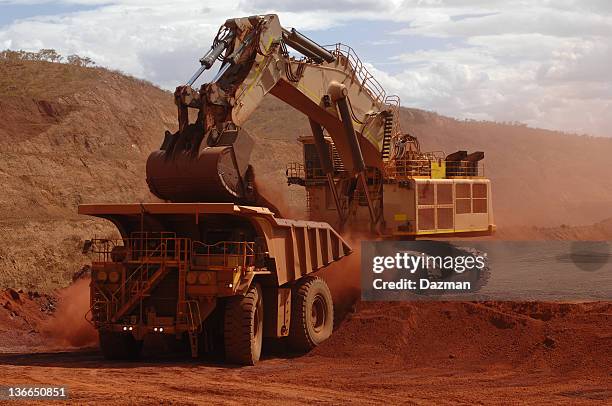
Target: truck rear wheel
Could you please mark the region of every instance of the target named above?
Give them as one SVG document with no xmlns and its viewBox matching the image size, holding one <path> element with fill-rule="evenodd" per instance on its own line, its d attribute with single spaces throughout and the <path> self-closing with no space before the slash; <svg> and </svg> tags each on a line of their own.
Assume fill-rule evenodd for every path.
<svg viewBox="0 0 612 406">
<path fill-rule="evenodd" d="M 253 284 L 244 296 L 230 297 L 225 306 L 224 327 L 224 341 L 226 360 L 232 363 L 244 365 L 254 365 L 259 359 L 261 354 L 263 335 L 263 297 L 259 285 Z"/>
<path fill-rule="evenodd" d="M 115 332 L 101 331 L 99 334 L 100 348 L 105 359 L 112 360 L 135 360 L 140 358 L 143 342 L 135 339 L 132 334 Z"/>
<path fill-rule="evenodd" d="M 305 277 L 295 286 L 292 294 L 293 298 L 292 303 L 292 313 L 290 326 L 289 343 L 292 349 L 302 352 L 308 351 L 315 347 L 328 338 L 332 334 L 333 326 L 333 303 L 331 293 L 325 281 L 317 277 Z"/>
</svg>

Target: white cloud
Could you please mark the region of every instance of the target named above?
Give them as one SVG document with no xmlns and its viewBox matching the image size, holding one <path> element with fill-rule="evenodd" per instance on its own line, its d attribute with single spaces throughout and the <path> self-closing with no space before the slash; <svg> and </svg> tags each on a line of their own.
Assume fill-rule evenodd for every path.
<svg viewBox="0 0 612 406">
<path fill-rule="evenodd" d="M 425 33 L 465 37 L 465 45 L 457 48 L 410 52 L 395 57 L 408 64 L 408 68 L 397 76 L 399 83 L 414 82 L 419 83 L 417 91 L 412 93 L 401 87 L 396 90 L 401 94 L 411 95 L 407 101 L 423 108 L 434 105 L 440 113 L 469 118 L 475 117 L 506 121 L 521 121 L 534 126 L 601 135 L 612 135 L 610 128 L 612 121 L 609 108 L 612 104 L 612 70 L 612 50 L 610 46 L 612 20 L 608 17 L 585 15 L 576 10 L 573 24 L 569 25 L 563 20 L 554 18 L 555 10 L 548 14 L 542 11 L 537 17 L 524 18 L 522 27 L 519 22 L 525 11 L 517 10 L 515 15 L 505 16 L 505 25 L 498 17 L 509 12 L 470 21 L 451 22 L 439 27 L 432 26 L 404 29 L 403 34 Z M 539 30 L 530 20 L 543 20 L 552 15 L 552 19 Z M 592 22 L 607 19 L 607 27 Z M 473 25 L 467 30 L 466 24 Z"/>
<path fill-rule="evenodd" d="M 185 81 L 197 67 L 197 60 L 209 46 L 220 24 L 231 14 L 235 14 L 239 10 L 232 10 L 232 4 L 225 3 L 224 7 L 205 7 L 192 1 L 172 2 L 148 2 L 146 6 L 136 1 L 123 1 L 122 4 L 105 5 L 94 10 L 71 13 L 66 15 L 34 18 L 17 21 L 0 32 L 0 41 L 11 41 L 11 48 L 33 50 L 45 47 L 54 48 L 64 54 L 76 53 L 93 58 L 98 64 L 122 70 L 133 75 L 153 80 L 166 87 L 174 87 L 180 81 Z"/>
<path fill-rule="evenodd" d="M 363 47 L 387 46 L 400 52 L 380 59 L 367 61 L 388 93 L 397 92 L 405 105 L 432 110 L 456 117 L 525 122 L 534 126 L 612 136 L 612 68 L 612 2 L 603 0 L 492 1 L 482 0 L 397 0 L 382 2 L 371 0 L 351 0 L 298 2 L 277 0 L 231 0 L 205 4 L 188 0 L 173 1 L 109 0 L 63 0 L 65 4 L 98 5 L 97 9 L 16 21 L 0 29 L 0 45 L 14 49 L 56 48 L 63 54 L 76 53 L 90 57 L 100 64 L 148 79 L 170 90 L 186 80 L 197 67 L 197 59 L 205 52 L 218 28 L 227 18 L 266 12 L 280 12 L 283 25 L 305 30 L 323 30 L 344 25 L 344 29 L 359 30 L 362 20 L 389 22 L 395 34 L 378 33 L 359 43 Z M 0 6 L 17 1 L 0 1 Z M 31 3 L 43 3 L 47 1 L 26 0 Z M 398 44 L 408 44 L 403 50 Z M 438 45 L 430 45 L 435 38 Z"/>
<path fill-rule="evenodd" d="M 278 0 L 248 0 L 241 2 L 241 6 L 246 9 L 271 11 L 273 10 L 287 12 L 299 12 L 316 10 L 319 11 L 343 11 L 357 9 L 372 12 L 378 11 L 382 8 L 388 8 L 378 0 L 337 0 L 333 1 L 325 0 L 296 1 Z"/>
</svg>

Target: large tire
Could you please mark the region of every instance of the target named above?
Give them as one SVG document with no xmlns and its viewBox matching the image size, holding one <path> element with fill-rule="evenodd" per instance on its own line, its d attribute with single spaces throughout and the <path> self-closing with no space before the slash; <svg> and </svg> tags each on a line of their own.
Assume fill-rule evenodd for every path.
<svg viewBox="0 0 612 406">
<path fill-rule="evenodd" d="M 263 297 L 259 285 L 253 284 L 244 296 L 230 297 L 225 306 L 224 325 L 224 342 L 226 361 L 236 364 L 245 365 L 254 365 L 259 359 L 261 354 L 263 337 Z"/>
<path fill-rule="evenodd" d="M 112 360 L 136 360 L 140 358 L 142 350 L 143 342 L 135 339 L 131 333 L 122 333 L 116 332 L 100 331 L 99 334 L 100 348 L 105 359 Z"/>
<path fill-rule="evenodd" d="M 307 352 L 331 336 L 333 329 L 333 303 L 331 293 L 325 281 L 317 277 L 308 276 L 300 280 L 294 288 L 292 292 L 292 310 L 289 339 L 289 345 L 293 350 L 301 352 Z"/>
</svg>

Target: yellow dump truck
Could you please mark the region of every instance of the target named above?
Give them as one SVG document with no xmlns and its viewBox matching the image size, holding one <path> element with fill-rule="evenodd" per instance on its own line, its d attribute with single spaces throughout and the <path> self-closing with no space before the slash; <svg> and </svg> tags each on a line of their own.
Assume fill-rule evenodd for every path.
<svg viewBox="0 0 612 406">
<path fill-rule="evenodd" d="M 324 281 L 311 274 L 352 252 L 347 243 L 326 223 L 280 219 L 266 208 L 241 206 L 230 203 L 149 203 L 140 204 L 80 205 L 79 213 L 109 220 L 116 226 L 121 236 L 119 240 L 103 239 L 88 240 L 84 248 L 92 257 L 91 304 L 87 319 L 99 330 L 101 350 L 108 359 L 131 359 L 139 357 L 144 339 L 149 335 L 165 335 L 181 340 L 189 340 L 193 357 L 204 351 L 223 351 L 228 362 L 253 365 L 260 358 L 263 337 L 280 338 L 285 337 L 295 350 L 307 351 L 329 337 L 333 328 L 333 304 L 329 289 Z M 223 343 L 221 348 L 215 348 L 215 343 Z"/>
</svg>

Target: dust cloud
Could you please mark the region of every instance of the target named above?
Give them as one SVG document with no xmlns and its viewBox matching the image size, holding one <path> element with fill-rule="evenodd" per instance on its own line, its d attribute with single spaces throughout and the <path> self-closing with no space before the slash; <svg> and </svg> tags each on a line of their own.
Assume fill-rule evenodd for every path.
<svg viewBox="0 0 612 406">
<path fill-rule="evenodd" d="M 266 182 L 256 177 L 255 184 L 258 195 L 258 200 L 257 204 L 264 207 L 268 207 L 272 211 L 279 217 L 282 218 L 295 219 L 300 217 L 296 210 L 291 208 L 286 199 L 287 190 L 280 185 L 272 182 Z"/>
<path fill-rule="evenodd" d="M 338 261 L 331 264 L 320 271 L 318 275 L 324 279 L 331 290 L 334 304 L 336 327 L 348 314 L 354 310 L 355 303 L 360 299 L 361 291 L 361 281 L 360 277 L 361 261 L 361 241 L 374 239 L 370 236 L 362 235 L 353 233 L 343 235 L 343 237 L 352 249 L 352 253 Z"/>
<path fill-rule="evenodd" d="M 97 333 L 93 326 L 88 323 L 85 318 L 85 313 L 90 306 L 90 280 L 87 278 L 78 280 L 58 293 L 58 305 L 54 315 L 45 321 L 41 327 L 41 332 L 45 336 L 49 346 L 55 346 L 62 347 L 66 346 L 73 347 L 83 347 L 97 344 Z"/>
</svg>

